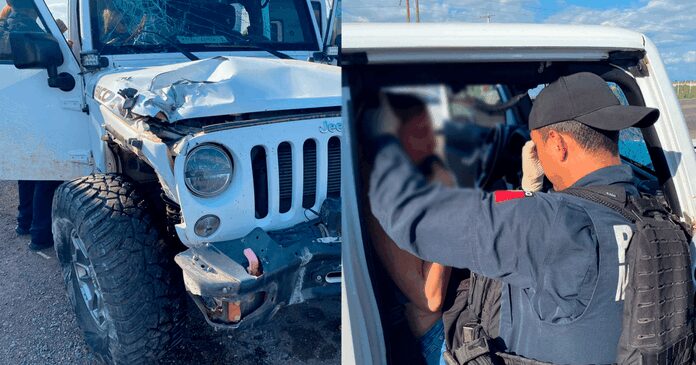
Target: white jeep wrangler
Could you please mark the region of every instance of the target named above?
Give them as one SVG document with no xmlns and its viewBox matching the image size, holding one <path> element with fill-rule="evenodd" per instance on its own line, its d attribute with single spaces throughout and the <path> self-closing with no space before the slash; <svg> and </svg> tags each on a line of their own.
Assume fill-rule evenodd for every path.
<svg viewBox="0 0 696 365">
<path fill-rule="evenodd" d="M 181 338 L 184 286 L 211 325 L 220 328 L 241 328 L 269 320 L 280 308 L 317 297 L 339 295 L 341 278 L 340 181 L 340 151 L 342 128 L 340 116 L 340 68 L 330 65 L 332 53 L 326 45 L 338 23 L 334 15 L 318 23 L 310 0 L 65 0 L 61 22 L 56 22 L 43 0 L 33 1 L 38 30 L 4 29 L 0 52 L 0 180 L 69 180 L 56 191 L 53 208 L 53 235 L 68 294 L 89 347 L 107 363 L 151 363 Z"/>
<path fill-rule="evenodd" d="M 410 333 L 397 318 L 398 300 L 392 299 L 395 285 L 384 271 L 371 243 L 366 192 L 369 168 L 360 157 L 362 136 L 360 132 L 369 110 L 379 105 L 378 94 L 383 91 L 415 94 L 427 104 L 435 130 L 455 125 L 464 132 L 455 142 L 459 156 L 447 159 L 459 185 L 489 190 L 519 189 L 521 173 L 520 150 L 528 136 L 527 119 L 535 97 L 544 86 L 561 76 L 584 71 L 595 73 L 607 81 L 619 100 L 625 104 L 649 106 L 661 110 L 658 122 L 650 128 L 624 130 L 620 136 L 619 148 L 623 163 L 630 166 L 639 182 L 639 189 L 665 198 L 671 209 L 685 221 L 694 224 L 696 216 L 696 157 L 679 103 L 655 45 L 644 35 L 627 30 L 597 26 L 509 24 L 371 24 L 343 24 L 342 57 L 345 139 L 343 186 L 344 206 L 343 213 L 344 253 L 344 259 L 343 332 L 343 364 L 376 364 L 413 362 L 420 354 L 404 333 Z M 692 242 L 692 264 L 696 251 Z"/>
</svg>

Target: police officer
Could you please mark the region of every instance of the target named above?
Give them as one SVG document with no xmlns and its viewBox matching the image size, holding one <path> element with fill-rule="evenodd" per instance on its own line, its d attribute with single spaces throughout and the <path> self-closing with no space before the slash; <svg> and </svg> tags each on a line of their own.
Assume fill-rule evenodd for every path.
<svg viewBox="0 0 696 365">
<path fill-rule="evenodd" d="M 537 97 L 529 118 L 531 136 L 538 159 L 555 192 L 499 191 L 491 194 L 477 189 L 453 188 L 427 182 L 405 155 L 396 138 L 400 124 L 383 102 L 379 119 L 370 124 L 375 161 L 370 180 L 369 195 L 372 212 L 388 234 L 398 246 L 424 260 L 458 268 L 468 268 L 473 272 L 502 282 L 498 333 L 494 335 L 505 351 L 539 361 L 567 364 L 614 363 L 622 324 L 622 284 L 619 279 L 618 233 L 630 223 L 617 212 L 591 201 L 558 192 L 569 187 L 614 186 L 631 196 L 637 193 L 631 168 L 621 164 L 618 152 L 618 130 L 630 127 L 648 127 L 658 119 L 659 110 L 634 106 L 622 106 L 604 81 L 592 73 L 579 73 L 561 78 L 547 86 Z"/>
</svg>

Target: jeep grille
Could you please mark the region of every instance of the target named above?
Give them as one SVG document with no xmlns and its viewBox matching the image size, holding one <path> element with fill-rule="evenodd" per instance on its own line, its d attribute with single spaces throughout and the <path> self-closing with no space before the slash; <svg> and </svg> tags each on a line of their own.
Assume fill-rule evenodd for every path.
<svg viewBox="0 0 696 365">
<path fill-rule="evenodd" d="M 329 163 L 328 174 L 328 183 L 327 196 L 331 198 L 336 198 L 340 196 L 340 183 L 341 177 L 340 168 L 341 164 L 340 147 L 340 141 L 338 137 L 333 137 L 329 139 L 328 146 Z"/>
<path fill-rule="evenodd" d="M 282 142 L 277 147 L 277 160 L 273 161 L 268 159 L 266 148 L 260 145 L 252 148 L 251 153 L 254 184 L 255 215 L 257 219 L 265 218 L 268 214 L 289 212 L 296 203 L 301 201 L 301 207 L 305 209 L 313 208 L 317 203 L 317 186 L 326 185 L 326 197 L 340 197 L 340 137 L 331 137 L 326 145 L 317 145 L 317 141 L 313 139 L 306 139 L 300 148 L 288 142 Z M 278 172 L 278 184 L 270 184 L 267 168 L 275 168 Z M 294 186 L 293 171 L 299 171 L 303 174 L 301 186 Z M 277 197 L 278 201 L 278 212 L 271 212 L 269 201 L 270 196 Z M 301 170 L 296 169 L 292 162 L 303 164 Z M 326 171 L 326 177 L 318 176 L 318 171 Z M 318 153 L 324 153 L 327 158 L 319 158 Z M 325 179 L 326 184 L 319 184 L 318 179 Z M 327 165 L 321 167 L 317 165 L 322 161 Z M 302 154 L 301 158 L 293 154 Z M 278 166 L 269 166 L 276 162 Z M 278 191 L 272 191 L 276 185 Z"/>
</svg>

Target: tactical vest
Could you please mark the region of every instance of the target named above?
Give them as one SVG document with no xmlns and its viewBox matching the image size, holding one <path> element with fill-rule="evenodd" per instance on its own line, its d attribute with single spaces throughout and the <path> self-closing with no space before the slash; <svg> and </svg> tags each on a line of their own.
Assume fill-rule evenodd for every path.
<svg viewBox="0 0 696 365">
<path fill-rule="evenodd" d="M 524 353 L 529 358 L 558 358 L 558 351 L 578 343 L 583 344 L 585 353 L 591 354 L 608 346 L 616 350 L 616 358 L 608 361 L 579 359 L 566 360 L 562 363 L 610 363 L 643 365 L 692 364 L 694 359 L 694 296 L 689 248 L 689 230 L 655 198 L 650 196 L 626 197 L 625 189 L 615 186 L 566 189 L 562 192 L 584 199 L 584 203 L 604 205 L 633 223 L 632 236 L 620 241 L 619 235 L 625 233 L 615 229 L 616 239 L 603 240 L 612 244 L 599 245 L 600 266 L 597 289 L 606 283 L 617 290 L 597 292 L 581 317 L 569 324 L 557 325 L 530 322 L 524 315 L 525 308 L 515 313 L 517 321 L 522 320 L 517 330 L 526 334 L 548 341 L 544 354 Z M 510 364 L 539 365 L 552 363 L 530 359 L 507 352 L 500 335 L 501 321 L 505 321 L 506 297 L 510 295 L 499 281 L 472 274 L 470 281 L 461 285 L 455 305 L 443 315 L 447 350 L 443 356 L 448 364 Z M 600 337 L 604 343 L 586 339 L 588 318 L 604 319 L 605 324 L 617 320 L 613 311 L 597 312 L 598 298 L 609 305 L 614 302 L 621 307 L 618 320 L 621 324 L 620 333 L 610 333 L 610 340 L 601 330 L 601 324 L 590 322 L 597 330 L 588 336 Z M 597 231 L 613 228 L 599 217 L 592 217 Z M 602 264 L 608 260 L 620 263 L 618 274 L 609 275 L 608 266 Z M 625 244 L 624 254 L 616 248 Z M 602 241 L 601 232 L 597 232 L 598 239 Z M 540 333 L 538 328 L 551 333 Z M 533 328 L 529 332 L 524 326 Z"/>
</svg>

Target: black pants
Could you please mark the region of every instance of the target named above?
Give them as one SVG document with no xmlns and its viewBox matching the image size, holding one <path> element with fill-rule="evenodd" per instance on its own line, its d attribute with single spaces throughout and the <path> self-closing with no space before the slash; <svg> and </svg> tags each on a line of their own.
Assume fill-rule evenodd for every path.
<svg viewBox="0 0 696 365">
<path fill-rule="evenodd" d="M 40 244 L 49 244 L 53 242 L 51 227 L 52 221 L 51 215 L 52 211 L 52 202 L 55 191 L 62 181 L 18 181 L 19 199 L 19 203 L 17 221 L 19 227 L 30 231 L 32 242 Z"/>
</svg>

